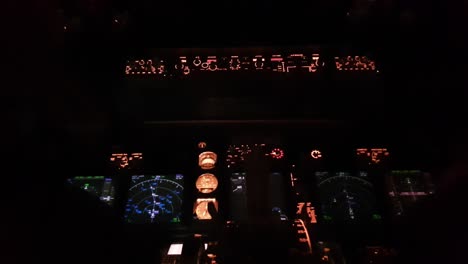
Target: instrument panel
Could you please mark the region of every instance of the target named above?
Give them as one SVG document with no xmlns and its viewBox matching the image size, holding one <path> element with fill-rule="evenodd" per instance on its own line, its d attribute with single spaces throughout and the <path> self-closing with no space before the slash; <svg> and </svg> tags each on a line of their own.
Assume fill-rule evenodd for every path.
<svg viewBox="0 0 468 264">
<path fill-rule="evenodd" d="M 421 171 L 408 171 L 388 170 L 389 152 L 387 148 L 357 148 L 347 156 L 350 162 L 335 166 L 336 159 L 343 159 L 340 155 L 313 146 L 300 152 L 304 160 L 297 166 L 291 163 L 291 156 L 296 158 L 298 153 L 293 153 L 289 146 L 263 143 L 233 144 L 225 146 L 225 154 L 218 155 L 214 152 L 205 150 L 207 142 L 196 143 L 200 152 L 194 153 L 192 165 L 196 170 L 183 175 L 174 173 L 164 174 L 140 174 L 143 154 L 139 153 L 126 154 L 122 153 L 112 154 L 110 165 L 116 174 L 114 178 L 101 176 L 78 176 L 69 180 L 70 183 L 100 198 L 103 202 L 114 205 L 114 180 L 123 177 L 130 181 L 128 187 L 121 188 L 123 201 L 121 208 L 115 208 L 123 211 L 125 222 L 133 224 L 164 224 L 168 223 L 189 224 L 185 219 L 202 220 L 214 220 L 213 212 L 217 212 L 221 207 L 221 214 L 229 220 L 239 222 L 248 222 L 251 213 L 256 213 L 251 208 L 262 206 L 271 210 L 280 212 L 281 219 L 298 218 L 309 224 L 359 223 L 382 220 L 380 198 L 376 193 L 384 194 L 391 203 L 391 210 L 400 214 L 415 201 L 433 193 L 428 174 Z M 380 179 L 387 179 L 385 190 L 376 190 Z M 296 216 L 283 213 L 297 207 Z M 189 188 L 190 201 L 186 201 L 185 193 Z M 350 167 L 339 170 L 334 169 L 344 164 Z M 186 174 L 189 174 L 189 185 L 185 186 Z M 322 155 L 326 156 L 327 162 L 317 162 L 322 160 Z M 210 149 L 219 151 L 218 147 L 210 145 Z M 359 160 L 358 164 L 352 163 L 353 158 Z"/>
<path fill-rule="evenodd" d="M 320 55 L 315 53 L 311 54 L 294 53 L 286 55 L 279 54 L 265 55 L 237 55 L 217 56 L 213 55 L 209 56 L 200 55 L 186 56 L 179 56 L 175 58 L 162 59 L 158 58 L 152 59 L 140 59 L 128 61 L 125 70 L 125 75 L 144 75 L 173 76 L 184 76 L 191 75 L 202 72 L 266 72 L 289 73 L 295 72 L 314 73 L 325 64 L 320 61 Z"/>
<path fill-rule="evenodd" d="M 240 73 L 242 72 L 284 74 L 298 74 L 312 75 L 328 67 L 334 68 L 337 71 L 355 71 L 378 72 L 375 61 L 368 56 L 359 55 L 337 56 L 331 59 L 329 64 L 326 63 L 327 60 L 321 56 L 319 52 L 310 51 L 306 52 L 287 52 L 252 54 L 243 54 L 239 53 L 235 54 L 215 55 L 190 54 L 178 55 L 160 55 L 153 57 L 143 58 L 139 58 L 127 61 L 125 69 L 125 75 L 143 75 L 163 77 L 180 77 L 208 73 Z"/>
</svg>

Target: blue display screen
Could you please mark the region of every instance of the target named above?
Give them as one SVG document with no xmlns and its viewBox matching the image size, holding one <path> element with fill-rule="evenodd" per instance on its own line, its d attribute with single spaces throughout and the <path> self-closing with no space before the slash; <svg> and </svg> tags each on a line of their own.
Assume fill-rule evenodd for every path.
<svg viewBox="0 0 468 264">
<path fill-rule="evenodd" d="M 128 199 L 125 211 L 125 218 L 128 223 L 144 224 L 145 223 L 179 223 L 181 218 L 183 197 L 183 184 L 184 176 L 180 174 L 174 174 L 172 175 L 134 175 L 131 179 L 131 185 L 128 194 Z"/>
</svg>

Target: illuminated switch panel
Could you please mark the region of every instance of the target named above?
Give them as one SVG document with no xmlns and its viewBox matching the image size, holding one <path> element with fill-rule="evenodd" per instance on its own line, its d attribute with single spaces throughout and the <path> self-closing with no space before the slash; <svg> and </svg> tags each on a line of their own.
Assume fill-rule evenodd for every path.
<svg viewBox="0 0 468 264">
<path fill-rule="evenodd" d="M 312 73 L 316 72 L 320 65 L 319 64 L 319 58 L 320 60 L 319 54 L 308 55 L 302 54 L 291 54 L 287 57 L 285 65 L 285 71 L 288 72 L 299 72 Z"/>
<path fill-rule="evenodd" d="M 366 56 L 343 56 L 339 57 L 334 57 L 335 61 L 336 69 L 340 71 L 376 71 L 376 66 L 374 61 L 370 59 Z"/>
<path fill-rule="evenodd" d="M 166 76 L 167 74 L 167 69 L 165 64 L 163 60 L 157 60 L 159 59 L 154 60 L 150 59 L 144 60 L 146 59 L 141 59 L 139 60 L 127 61 L 125 70 L 125 74 L 128 75 L 161 75 Z"/>
<path fill-rule="evenodd" d="M 246 72 L 269 72 L 288 73 L 299 72 L 308 74 L 318 72 L 316 71 L 325 64 L 320 60 L 320 55 L 316 53 L 309 54 L 297 53 L 289 54 L 268 54 L 246 55 L 233 54 L 220 56 L 218 55 L 185 55 L 172 58 L 160 59 L 162 58 L 129 60 L 126 64 L 125 71 L 126 75 L 170 76 L 185 76 L 200 72 L 210 73 L 211 72 L 235 72 L 239 71 Z"/>
<path fill-rule="evenodd" d="M 110 160 L 112 166 L 120 170 L 121 169 L 128 169 L 140 167 L 143 159 L 143 154 L 141 153 L 130 153 L 132 154 L 124 153 L 115 153 L 111 155 Z"/>
<path fill-rule="evenodd" d="M 228 168 L 234 169 L 240 167 L 245 164 L 249 156 L 254 153 L 270 158 L 274 160 L 280 160 L 285 157 L 285 153 L 283 149 L 275 147 L 268 146 L 264 143 L 260 144 L 251 144 L 231 145 L 228 147 L 225 160 Z"/>
<path fill-rule="evenodd" d="M 370 164 L 368 165 L 376 164 L 380 164 L 387 159 L 389 155 L 389 151 L 385 148 L 374 148 L 370 149 L 366 148 L 360 148 L 356 150 L 356 153 L 359 159 L 365 163 Z"/>
<path fill-rule="evenodd" d="M 229 168 L 233 167 L 237 165 L 240 165 L 244 163 L 247 157 L 247 156 L 251 154 L 253 150 L 252 150 L 254 146 L 251 147 L 250 145 L 246 144 L 244 145 L 230 145 L 227 150 L 226 161 L 227 167 Z"/>
</svg>

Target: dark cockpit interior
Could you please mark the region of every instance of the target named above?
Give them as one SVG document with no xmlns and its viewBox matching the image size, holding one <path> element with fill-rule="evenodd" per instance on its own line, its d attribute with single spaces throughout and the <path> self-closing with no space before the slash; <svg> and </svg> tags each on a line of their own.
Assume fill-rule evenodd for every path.
<svg viewBox="0 0 468 264">
<path fill-rule="evenodd" d="M 468 173 L 467 160 L 465 81 L 455 45 L 449 41 L 457 29 L 449 21 L 433 19 L 439 7 L 412 1 L 323 1 L 278 3 L 229 1 L 213 5 L 206 2 L 160 4 L 156 1 L 72 1 L 34 6 L 24 20 L 31 26 L 32 36 L 20 35 L 10 49 L 17 51 L 11 58 L 12 98 L 22 98 L 9 119 L 5 153 L 13 159 L 6 164 L 5 184 L 15 191 L 7 196 L 2 223 L 5 232 L 5 263 L 137 263 L 144 264 L 285 263 L 373 264 L 402 263 L 467 263 L 463 250 L 467 243 L 465 189 Z"/>
</svg>

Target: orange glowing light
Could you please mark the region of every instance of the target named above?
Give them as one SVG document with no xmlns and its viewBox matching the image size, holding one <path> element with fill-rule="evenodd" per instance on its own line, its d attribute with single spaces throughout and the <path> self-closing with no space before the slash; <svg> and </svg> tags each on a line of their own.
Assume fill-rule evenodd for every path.
<svg viewBox="0 0 468 264">
<path fill-rule="evenodd" d="M 277 159 L 282 159 L 284 156 L 284 151 L 282 149 L 278 148 L 274 148 L 270 154 L 272 158 Z"/>
<path fill-rule="evenodd" d="M 317 220 L 315 211 L 314 207 L 307 206 L 307 215 L 308 215 L 310 219 L 310 223 L 314 223 L 313 224 L 317 223 Z M 309 202 L 308 204 L 310 204 Z"/>
<path fill-rule="evenodd" d="M 304 237 L 300 237 L 299 240 L 300 243 L 307 243 L 308 251 L 309 254 L 313 253 L 312 252 L 311 240 L 310 239 L 307 228 L 304 223 L 303 220 L 299 219 L 296 219 L 295 222 L 299 224 L 296 224 L 297 227 L 301 227 L 304 232 L 302 233 L 301 231 L 301 234 L 305 234 L 305 239 Z"/>
<path fill-rule="evenodd" d="M 315 212 L 315 208 L 313 207 L 311 202 L 298 202 L 297 205 L 297 209 L 296 214 L 297 216 L 302 218 L 303 215 L 304 217 L 304 208 L 306 209 L 305 212 L 305 213 L 307 216 L 309 223 L 316 224 L 317 222 L 317 217 Z"/>
<path fill-rule="evenodd" d="M 206 142 L 199 142 L 198 144 L 198 148 L 202 149 L 206 148 L 207 145 Z"/>
<path fill-rule="evenodd" d="M 314 159 L 320 159 L 322 156 L 321 152 L 318 150 L 312 150 L 311 153 L 311 157 Z"/>
<path fill-rule="evenodd" d="M 208 207 L 209 203 L 213 203 L 215 207 L 215 210 L 218 211 L 218 204 L 215 198 L 198 198 L 194 206 L 194 212 L 199 220 L 211 220 L 212 218 L 211 214 L 209 212 Z"/>
<path fill-rule="evenodd" d="M 199 165 L 201 168 L 205 170 L 212 169 L 215 167 L 215 164 L 217 160 L 217 156 L 214 152 L 208 151 L 206 152 L 204 152 L 199 155 Z"/>
<path fill-rule="evenodd" d="M 361 149 L 357 149 L 357 155 L 361 156 L 362 155 L 366 156 L 370 158 L 370 163 L 377 164 L 378 164 L 382 161 L 382 157 L 386 157 L 389 156 L 389 151 L 385 148 L 373 148 L 369 150 L 370 149 L 364 148 L 359 148 Z"/>
<path fill-rule="evenodd" d="M 116 153 L 111 155 L 111 161 L 117 161 L 118 163 L 118 168 L 121 169 L 125 168 L 129 166 L 128 154 L 126 153 Z"/>
<path fill-rule="evenodd" d="M 202 193 L 210 193 L 217 189 L 218 185 L 218 181 L 214 174 L 208 173 L 206 173 L 199 176 L 196 182 L 196 188 Z"/>
</svg>

